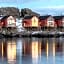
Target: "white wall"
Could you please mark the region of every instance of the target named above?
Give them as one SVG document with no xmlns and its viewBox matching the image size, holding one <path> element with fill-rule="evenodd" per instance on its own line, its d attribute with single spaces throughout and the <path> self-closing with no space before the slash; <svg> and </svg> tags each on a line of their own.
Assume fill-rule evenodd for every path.
<svg viewBox="0 0 64 64">
<path fill-rule="evenodd" d="M 54 21 L 53 17 L 49 17 L 47 20 L 47 26 L 54 27 Z"/>
<path fill-rule="evenodd" d="M 22 22 L 22 18 L 20 19 L 16 19 L 16 25 L 18 32 L 19 32 L 23 31 Z"/>
</svg>

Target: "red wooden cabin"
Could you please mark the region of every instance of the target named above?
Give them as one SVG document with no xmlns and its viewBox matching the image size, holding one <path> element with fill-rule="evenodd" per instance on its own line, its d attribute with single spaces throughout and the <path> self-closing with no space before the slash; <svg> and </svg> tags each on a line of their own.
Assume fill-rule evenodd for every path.
<svg viewBox="0 0 64 64">
<path fill-rule="evenodd" d="M 24 18 L 22 22 L 23 27 L 31 27 L 31 18 L 34 16 L 28 16 L 24 17 Z"/>
<path fill-rule="evenodd" d="M 54 16 L 55 22 L 57 23 L 57 27 L 63 27 L 64 25 L 64 16 Z"/>
<path fill-rule="evenodd" d="M 34 16 L 26 16 L 25 18 L 24 16 L 23 23 L 23 27 L 38 27 L 39 25 L 39 21 L 38 17 Z"/>
<path fill-rule="evenodd" d="M 56 22 L 55 22 L 53 17 L 49 15 L 45 16 L 40 16 L 39 19 L 40 19 L 39 22 L 41 27 L 55 27 L 56 26 Z"/>
<path fill-rule="evenodd" d="M 12 16 L 4 16 L 1 20 L 1 21 L 3 25 L 3 27 L 7 27 L 5 28 L 10 27 L 16 27 L 16 18 Z"/>
<path fill-rule="evenodd" d="M 32 29 L 36 28 L 35 29 L 39 27 L 39 18 L 36 16 L 27 16 L 25 17 L 24 17 L 23 21 L 22 21 L 24 29 L 25 28 Z"/>
</svg>

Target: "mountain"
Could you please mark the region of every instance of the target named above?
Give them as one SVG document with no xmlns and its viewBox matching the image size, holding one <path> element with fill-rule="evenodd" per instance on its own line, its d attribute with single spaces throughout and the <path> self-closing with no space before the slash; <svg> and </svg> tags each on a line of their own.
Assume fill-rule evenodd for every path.
<svg viewBox="0 0 64 64">
<path fill-rule="evenodd" d="M 23 8 L 25 9 L 21 9 L 21 17 L 28 16 L 37 15 L 35 16 L 39 16 L 41 15 L 37 13 L 28 8 Z"/>
<path fill-rule="evenodd" d="M 4 16 L 10 15 L 14 16 L 19 17 L 20 13 L 18 8 L 12 7 L 1 7 L 0 10 L 0 17 L 1 15 Z"/>
</svg>

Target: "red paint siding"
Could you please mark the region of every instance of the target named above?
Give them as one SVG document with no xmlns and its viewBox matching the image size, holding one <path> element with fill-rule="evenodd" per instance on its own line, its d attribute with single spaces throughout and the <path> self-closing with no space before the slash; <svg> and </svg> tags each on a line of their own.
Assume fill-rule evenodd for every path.
<svg viewBox="0 0 64 64">
<path fill-rule="evenodd" d="M 23 22 L 23 27 L 32 27 L 32 18 L 30 19 L 24 19 Z M 39 23 L 38 21 L 38 26 L 40 26 Z"/>
<path fill-rule="evenodd" d="M 57 27 L 63 26 L 62 25 L 62 21 L 60 20 L 55 20 L 55 21 L 57 25 Z"/>
<path fill-rule="evenodd" d="M 39 22 L 41 27 L 44 27 L 46 24 L 46 20 L 40 20 L 40 22 Z"/>
<path fill-rule="evenodd" d="M 8 24 L 7 19 L 8 18 L 10 17 L 8 17 L 6 18 L 1 20 L 2 24 L 3 22 L 3 27 L 7 27 Z M 16 19 L 13 17 L 15 21 L 15 27 L 16 25 Z"/>
<path fill-rule="evenodd" d="M 23 27 L 31 27 L 31 20 L 30 19 L 27 19 L 23 20 Z M 25 24 L 25 25 L 24 26 L 24 24 Z"/>
</svg>

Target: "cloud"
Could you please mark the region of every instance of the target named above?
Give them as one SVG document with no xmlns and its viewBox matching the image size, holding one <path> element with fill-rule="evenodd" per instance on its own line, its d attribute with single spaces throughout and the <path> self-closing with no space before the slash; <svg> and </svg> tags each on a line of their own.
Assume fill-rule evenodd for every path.
<svg viewBox="0 0 64 64">
<path fill-rule="evenodd" d="M 47 7 L 51 7 L 56 6 L 54 7 L 59 6 L 60 6 L 64 5 L 64 0 L 29 0 L 31 1 L 27 0 L 22 0 L 25 2 L 21 4 L 23 5 L 20 6 L 24 7 L 33 8 L 33 9 L 37 8 L 41 8 L 42 6 L 42 8 Z M 26 1 L 27 1 L 27 2 L 26 3 Z M 29 1 L 29 2 L 28 3 L 28 1 Z"/>
<path fill-rule="evenodd" d="M 60 5 L 56 6 L 48 6 L 42 7 L 38 7 L 38 9 L 63 9 L 64 7 L 64 5 Z"/>
<path fill-rule="evenodd" d="M 22 1 L 23 5 L 25 3 L 35 2 L 36 1 L 36 2 L 41 0 L 23 0 Z"/>
<path fill-rule="evenodd" d="M 19 6 L 22 5 L 18 3 L 22 3 L 21 0 L 0 0 L 0 7 L 15 7 L 19 8 Z"/>
<path fill-rule="evenodd" d="M 13 3 L 18 2 L 18 0 L 0 0 L 0 3 Z"/>
<path fill-rule="evenodd" d="M 47 15 L 45 14 L 54 15 L 64 15 L 64 5 L 62 6 L 52 6 L 41 8 L 43 7 L 41 7 L 37 9 L 34 10 L 39 13 L 41 14 L 39 15 Z"/>
</svg>

